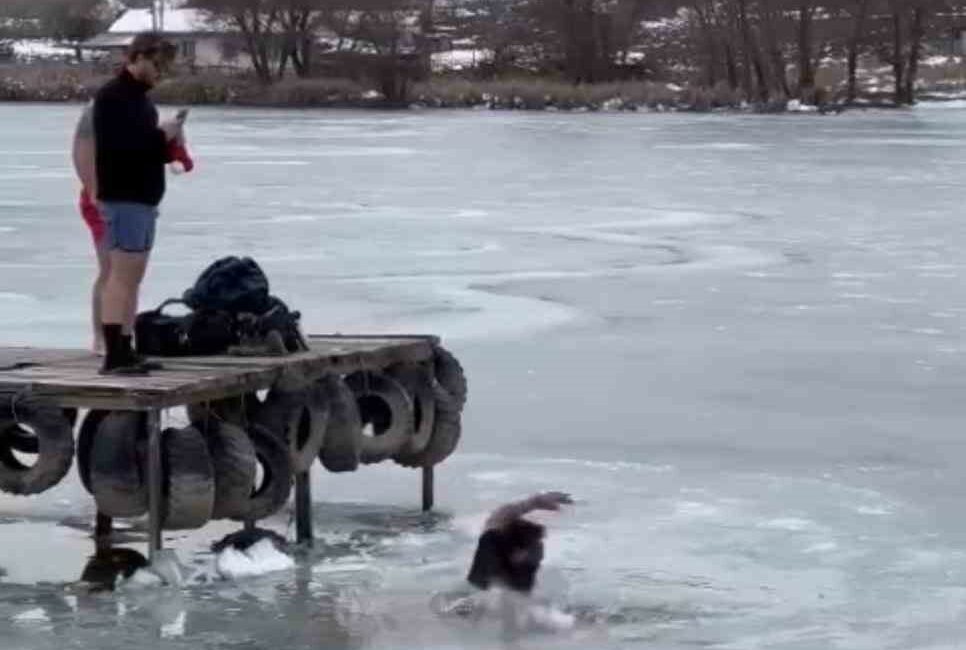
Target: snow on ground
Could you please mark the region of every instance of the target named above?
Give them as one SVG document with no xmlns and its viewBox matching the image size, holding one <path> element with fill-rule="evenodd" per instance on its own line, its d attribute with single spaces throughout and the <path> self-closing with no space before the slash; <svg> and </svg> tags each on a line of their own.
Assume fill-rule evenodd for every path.
<svg viewBox="0 0 966 650">
<path fill-rule="evenodd" d="M 432 65 L 434 71 L 456 70 L 461 70 L 474 67 L 484 62 L 489 61 L 492 57 L 492 51 L 484 49 L 454 49 L 447 51 L 441 52 L 431 55 Z"/>
<path fill-rule="evenodd" d="M 55 41 L 48 39 L 39 40 L 29 39 L 26 39 L 12 42 L 14 55 L 17 59 L 29 61 L 39 59 L 56 59 L 71 58 L 76 54 L 73 48 L 64 46 L 59 44 Z"/>
<path fill-rule="evenodd" d="M 927 67 L 939 67 L 951 65 L 961 65 L 963 61 L 962 57 L 955 56 L 935 55 L 926 57 L 920 61 L 920 65 Z"/>
</svg>

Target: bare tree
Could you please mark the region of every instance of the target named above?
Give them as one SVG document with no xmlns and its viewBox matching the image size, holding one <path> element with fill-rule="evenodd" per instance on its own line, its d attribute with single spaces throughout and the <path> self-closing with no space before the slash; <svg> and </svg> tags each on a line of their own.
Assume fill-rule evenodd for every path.
<svg viewBox="0 0 966 650">
<path fill-rule="evenodd" d="M 251 60 L 254 71 L 260 80 L 267 83 L 280 76 L 284 71 L 288 55 L 284 45 L 284 27 L 282 23 L 283 8 L 280 0 L 189 0 L 188 5 L 208 12 L 212 19 L 222 22 L 238 31 L 242 36 L 245 51 Z"/>
<path fill-rule="evenodd" d="M 864 42 L 867 19 L 870 6 L 870 0 L 854 0 L 848 10 L 851 14 L 852 25 L 847 45 L 847 89 L 846 102 L 853 105 L 857 97 L 857 79 L 858 61 Z"/>
<path fill-rule="evenodd" d="M 911 10 L 910 41 L 903 97 L 904 104 L 915 104 L 915 88 L 918 75 L 919 60 L 922 54 L 922 43 L 925 33 L 926 7 L 924 2 L 914 2 Z"/>
<path fill-rule="evenodd" d="M 898 105 L 910 105 L 915 103 L 916 87 L 919 63 L 923 50 L 923 41 L 926 33 L 927 21 L 930 11 L 934 8 L 928 0 L 891 0 L 889 4 L 891 12 L 892 36 L 892 50 L 890 54 L 894 77 L 894 102 Z"/>
<path fill-rule="evenodd" d="M 350 52 L 355 55 L 351 60 L 355 69 L 377 82 L 383 95 L 391 102 L 405 102 L 411 83 L 429 74 L 429 49 L 423 29 L 426 23 L 427 0 L 342 0 L 337 10 L 327 12 L 322 22 L 349 45 Z"/>
<path fill-rule="evenodd" d="M 772 75 L 773 93 L 784 98 L 791 96 L 786 73 L 786 63 L 782 45 L 780 28 L 783 22 L 780 12 L 776 7 L 776 0 L 759 0 L 759 6 L 761 30 L 763 34 L 763 46 L 767 51 L 767 56 L 772 69 Z"/>
<path fill-rule="evenodd" d="M 813 93 L 815 82 L 815 68 L 813 62 L 813 26 L 815 14 L 819 7 L 814 0 L 801 0 L 798 7 L 798 37 L 797 41 L 798 87 L 798 97 L 805 97 Z"/>
<path fill-rule="evenodd" d="M 338 3 L 334 0 L 277 0 L 279 9 L 281 29 L 283 34 L 285 61 L 291 61 L 293 69 L 299 77 L 310 77 L 313 72 L 313 64 L 320 32 L 324 29 L 328 29 L 335 22 L 345 28 L 352 13 L 350 6 Z M 284 68 L 284 61 L 280 65 Z"/>
<path fill-rule="evenodd" d="M 106 0 L 3 0 L 5 4 L 0 9 L 0 18 L 7 19 L 0 21 L 14 38 L 35 37 L 42 36 L 74 45 L 76 59 L 82 60 L 82 52 L 80 45 L 83 41 L 94 36 L 106 27 L 112 17 L 111 5 Z"/>
</svg>

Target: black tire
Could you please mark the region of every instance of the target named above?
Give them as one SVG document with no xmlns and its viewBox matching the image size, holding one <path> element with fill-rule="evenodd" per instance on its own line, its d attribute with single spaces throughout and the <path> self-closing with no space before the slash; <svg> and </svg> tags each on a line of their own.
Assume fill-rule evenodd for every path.
<svg viewBox="0 0 966 650">
<path fill-rule="evenodd" d="M 355 396 L 364 432 L 367 424 L 371 426 L 372 435 L 363 435 L 360 456 L 361 462 L 365 464 L 377 463 L 391 458 L 402 450 L 412 436 L 414 425 L 414 409 L 409 395 L 400 383 L 382 372 L 355 372 L 346 378 L 345 382 Z"/>
<path fill-rule="evenodd" d="M 262 519 L 276 513 L 286 504 L 292 488 L 293 470 L 291 457 L 284 443 L 268 430 L 258 425 L 252 425 L 246 430 L 255 450 L 257 461 L 262 471 L 261 485 L 256 488 L 253 484 L 246 514 L 240 519 L 253 520 Z"/>
<path fill-rule="evenodd" d="M 436 407 L 434 385 L 436 383 L 433 372 L 429 367 L 423 364 L 397 364 L 387 369 L 387 374 L 397 381 L 406 390 L 413 404 L 413 432 L 401 449 L 393 458 L 403 466 L 412 466 L 412 459 L 416 458 L 429 444 L 435 424 Z"/>
<path fill-rule="evenodd" d="M 8 440 L 9 447 L 14 451 L 27 454 L 39 454 L 39 442 L 35 434 L 21 427 L 8 427 L 5 438 Z M 61 411 L 73 432 L 78 416 L 78 411 L 74 408 L 66 408 Z"/>
<path fill-rule="evenodd" d="M 16 401 L 12 412 L 17 421 L 5 420 L 0 424 L 0 490 L 17 495 L 33 495 L 43 492 L 59 483 L 69 471 L 74 455 L 74 442 L 72 429 L 62 410 L 36 398 L 26 397 Z M 26 440 L 31 437 L 36 439 L 37 458 L 35 463 L 29 467 L 20 462 L 14 455 L 14 440 Z"/>
<path fill-rule="evenodd" d="M 452 353 L 437 344 L 434 348 L 434 356 L 433 363 L 436 380 L 445 390 L 451 398 L 457 400 L 461 409 L 465 404 L 468 394 L 468 386 L 463 367 Z"/>
<path fill-rule="evenodd" d="M 317 384 L 313 384 L 306 388 L 297 390 L 286 390 L 276 386 L 271 389 L 263 402 L 257 407 L 252 420 L 275 434 L 284 442 L 290 451 L 295 471 L 305 472 L 309 470 L 322 448 L 325 436 L 328 417 L 328 405 Z"/>
<path fill-rule="evenodd" d="M 192 424 L 204 432 L 214 473 L 215 491 L 212 519 L 227 519 L 244 520 L 248 513 L 250 498 L 256 475 L 256 454 L 254 446 L 243 428 L 226 422 L 211 419 L 204 428 L 198 423 Z"/>
<path fill-rule="evenodd" d="M 102 421 L 111 412 L 104 410 L 90 410 L 83 419 L 77 439 L 76 458 L 78 474 L 84 488 L 89 494 L 93 494 L 90 480 L 92 447 L 94 438 Z"/>
<path fill-rule="evenodd" d="M 440 384 L 434 384 L 435 415 L 433 431 L 426 448 L 418 454 L 398 459 L 399 464 L 409 467 L 431 467 L 442 462 L 454 452 L 460 440 L 462 431 L 461 423 L 462 405 L 459 399 L 450 395 Z"/>
<path fill-rule="evenodd" d="M 14 421 L 6 421 L 0 425 L 0 432 L 2 432 L 2 439 L 0 439 L 0 444 L 4 445 L 11 450 L 25 454 L 39 454 L 39 442 L 36 435 L 32 432 L 22 427 L 17 426 Z"/>
<path fill-rule="evenodd" d="M 144 469 L 147 439 L 147 423 L 145 414 L 133 412 L 113 411 L 105 416 L 98 427 L 91 446 L 90 477 L 91 489 L 99 512 L 110 517 L 137 517 L 148 511 L 148 492 Z"/>
<path fill-rule="evenodd" d="M 319 455 L 322 465 L 330 472 L 346 472 L 355 471 L 359 466 L 362 444 L 362 421 L 354 394 L 337 375 L 325 375 L 318 383 L 329 409 L 328 424 L 322 449 Z"/>
<path fill-rule="evenodd" d="M 163 496 L 162 511 L 162 527 L 167 530 L 182 530 L 199 528 L 211 519 L 215 496 L 215 486 L 214 473 L 205 438 L 197 428 L 190 426 L 182 428 L 169 428 L 162 433 Z"/>
</svg>

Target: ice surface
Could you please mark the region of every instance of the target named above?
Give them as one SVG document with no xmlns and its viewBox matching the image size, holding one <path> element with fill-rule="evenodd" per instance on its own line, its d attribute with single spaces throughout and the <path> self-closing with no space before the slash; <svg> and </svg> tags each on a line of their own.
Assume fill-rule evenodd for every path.
<svg viewBox="0 0 966 650">
<path fill-rule="evenodd" d="M 181 589 L 157 585 L 94 596 L 74 590 L 90 552 L 93 504 L 73 473 L 52 491 L 27 499 L 0 496 L 0 637 L 19 649 L 117 650 L 158 645 L 225 650 L 284 644 L 286 648 L 493 648 L 501 643 L 498 630 L 434 614 L 432 595 L 462 585 L 480 527 L 493 507 L 540 489 L 565 489 L 579 499 L 568 511 L 540 518 L 548 526 L 547 557 L 536 596 L 575 619 L 573 629 L 524 640 L 532 648 L 821 648 L 929 650 L 962 645 L 966 578 L 962 423 L 966 417 L 963 333 L 966 329 L 964 144 L 966 116 L 954 102 L 899 112 L 854 112 L 835 117 L 526 113 L 194 110 L 189 135 L 199 169 L 171 179 L 142 301 L 151 305 L 182 292 L 209 261 L 222 254 L 251 254 L 265 266 L 275 292 L 300 311 L 309 332 L 437 332 L 466 365 L 471 387 L 460 450 L 436 471 L 438 513 L 419 512 L 418 475 L 387 462 L 346 476 L 314 472 L 316 546 L 274 572 L 267 558 L 222 558 L 239 577 L 221 579 L 208 545 L 238 525 L 215 521 L 201 531 L 166 535 L 190 577 Z M 89 293 L 94 265 L 89 235 L 78 216 L 66 149 L 80 106 L 0 107 L 0 136 L 11 163 L 0 171 L 0 333 L 7 344 L 88 346 Z M 290 511 L 266 524 L 293 537 Z M 49 621 L 14 619 L 42 608 Z M 144 545 L 138 521 L 123 534 Z"/>
</svg>

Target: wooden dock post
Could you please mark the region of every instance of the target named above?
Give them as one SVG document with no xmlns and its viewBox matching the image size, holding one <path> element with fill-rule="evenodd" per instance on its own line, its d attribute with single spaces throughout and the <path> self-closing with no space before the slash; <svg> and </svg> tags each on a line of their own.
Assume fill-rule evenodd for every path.
<svg viewBox="0 0 966 650">
<path fill-rule="evenodd" d="M 422 468 L 422 508 L 423 512 L 428 512 L 432 510 L 434 506 L 434 470 L 433 466 L 427 466 Z"/>
<path fill-rule="evenodd" d="M 148 490 L 149 512 L 149 561 L 153 564 L 158 558 L 162 545 L 162 492 L 161 421 L 159 410 L 148 410 L 147 415 L 148 443 Z"/>
<path fill-rule="evenodd" d="M 112 544 L 113 520 L 111 517 L 104 515 L 98 511 L 96 515 L 95 524 L 95 548 L 98 550 L 110 548 Z"/>
<path fill-rule="evenodd" d="M 312 516 L 311 481 L 311 471 L 296 472 L 295 479 L 295 501 L 296 533 L 297 543 L 312 547 L 314 539 Z"/>
</svg>

